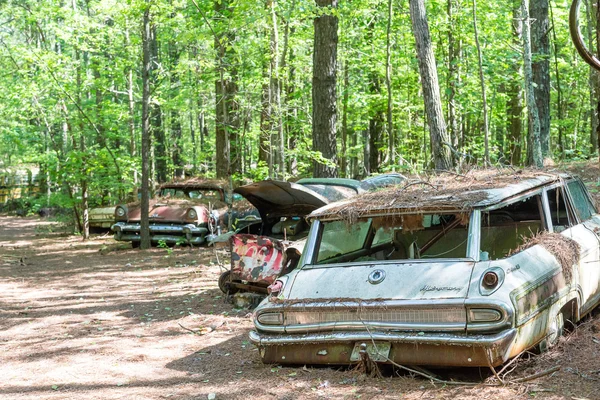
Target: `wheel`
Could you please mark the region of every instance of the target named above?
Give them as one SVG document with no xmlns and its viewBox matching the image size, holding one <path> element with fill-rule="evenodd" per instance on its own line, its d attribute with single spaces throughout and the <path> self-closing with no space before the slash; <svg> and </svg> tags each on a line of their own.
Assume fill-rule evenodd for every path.
<svg viewBox="0 0 600 400">
<path fill-rule="evenodd" d="M 219 288 L 223 293 L 228 294 L 233 294 L 239 291 L 240 290 L 236 288 L 231 286 L 231 270 L 230 272 L 229 270 L 222 273 L 219 278 L 218 283 Z"/>
<path fill-rule="evenodd" d="M 560 338 L 563 334 L 564 330 L 564 318 L 562 312 L 559 312 L 549 323 L 546 337 L 542 340 L 538 346 L 541 353 L 547 351 L 553 347 L 559 342 Z"/>
<path fill-rule="evenodd" d="M 131 244 L 132 248 L 135 249 L 140 247 L 141 242 L 139 241 L 132 241 Z"/>
</svg>

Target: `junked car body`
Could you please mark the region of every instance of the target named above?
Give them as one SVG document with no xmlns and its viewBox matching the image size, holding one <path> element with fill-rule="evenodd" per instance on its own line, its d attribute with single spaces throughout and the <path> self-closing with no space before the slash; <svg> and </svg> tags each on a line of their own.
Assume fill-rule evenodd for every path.
<svg viewBox="0 0 600 400">
<path fill-rule="evenodd" d="M 451 177 L 422 184 L 404 185 L 329 205 L 313 212 L 308 218 L 313 222 L 297 269 L 278 279 L 279 292 L 264 300 L 254 313 L 255 330 L 249 334 L 264 362 L 290 364 L 348 364 L 358 361 L 361 348 L 375 361 L 417 365 L 452 366 L 496 366 L 535 346 L 545 348 L 557 342 L 566 321 L 577 322 L 600 301 L 600 216 L 581 181 L 569 175 L 536 173 L 500 174 L 496 171 L 479 174 L 475 179 Z"/>
<path fill-rule="evenodd" d="M 340 178 L 304 178 L 295 183 L 282 181 L 268 180 L 240 187 L 235 190 L 259 210 L 261 222 L 248 227 L 231 237 L 231 270 L 223 272 L 219 281 L 219 286 L 224 293 L 232 293 L 242 290 L 267 293 L 267 288 L 279 277 L 294 269 L 300 256 L 309 229 L 304 216 L 317 209 L 332 202 L 353 197 L 360 193 L 402 182 L 405 178 L 401 174 L 389 173 L 363 181 Z"/>
<path fill-rule="evenodd" d="M 197 245 L 205 243 L 209 235 L 216 235 L 227 229 L 229 223 L 228 219 L 232 217 L 233 221 L 253 215 L 258 220 L 257 210 L 239 196 L 234 196 L 231 215 L 230 215 L 224 182 L 212 180 L 191 179 L 185 181 L 169 183 L 161 186 L 157 198 L 151 200 L 149 214 L 151 243 L 165 242 L 167 244 L 190 244 Z M 131 241 L 134 246 L 138 245 L 141 239 L 140 232 L 141 208 L 139 203 L 120 205 L 115 208 L 115 218 L 116 222 L 111 228 L 115 235 L 115 240 L 126 241 Z"/>
<path fill-rule="evenodd" d="M 88 216 L 89 220 L 89 228 L 96 230 L 103 230 L 108 231 L 115 222 L 115 212 L 116 206 L 109 206 L 105 207 L 96 207 L 90 208 Z"/>
</svg>

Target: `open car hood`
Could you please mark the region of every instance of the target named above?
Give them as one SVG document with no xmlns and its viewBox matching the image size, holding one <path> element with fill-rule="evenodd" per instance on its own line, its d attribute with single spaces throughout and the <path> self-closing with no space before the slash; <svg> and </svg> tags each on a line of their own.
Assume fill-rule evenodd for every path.
<svg viewBox="0 0 600 400">
<path fill-rule="evenodd" d="M 289 182 L 270 180 L 266 180 L 236 188 L 234 192 L 243 196 L 254 206 L 258 209 L 261 216 L 265 221 L 267 217 L 298 216 L 302 217 L 307 215 L 314 210 L 330 203 L 326 198 L 315 192 L 299 184 Z"/>
</svg>

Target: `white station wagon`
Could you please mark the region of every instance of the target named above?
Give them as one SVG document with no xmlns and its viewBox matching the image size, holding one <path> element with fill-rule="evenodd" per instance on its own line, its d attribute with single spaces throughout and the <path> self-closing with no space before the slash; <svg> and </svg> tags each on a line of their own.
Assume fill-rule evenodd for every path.
<svg viewBox="0 0 600 400">
<path fill-rule="evenodd" d="M 264 362 L 286 364 L 351 364 L 366 354 L 375 362 L 393 362 L 410 365 L 455 366 L 496 366 L 535 346 L 544 349 L 556 343 L 567 323 L 573 324 L 594 308 L 600 300 L 600 260 L 599 245 L 600 219 L 593 202 L 580 179 L 567 175 L 536 172 L 506 173 L 495 171 L 482 171 L 466 176 L 441 176 L 428 182 L 412 182 L 329 205 L 313 212 L 309 217 L 312 222 L 306 245 L 297 269 L 279 279 L 274 286 L 279 291 L 263 301 L 254 314 L 255 330 L 249 334 Z"/>
</svg>

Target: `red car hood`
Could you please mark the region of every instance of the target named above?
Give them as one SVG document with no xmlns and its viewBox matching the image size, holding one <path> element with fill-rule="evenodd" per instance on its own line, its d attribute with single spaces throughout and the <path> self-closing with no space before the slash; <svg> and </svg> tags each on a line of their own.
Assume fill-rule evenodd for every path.
<svg viewBox="0 0 600 400">
<path fill-rule="evenodd" d="M 208 212 L 209 204 L 200 202 L 180 199 L 155 199 L 150 201 L 149 218 L 151 222 L 183 222 L 186 218 L 186 213 L 189 208 L 196 207 L 200 207 L 205 208 Z M 138 222 L 141 218 L 141 208 L 139 203 L 128 206 L 128 218 L 129 222 Z M 221 202 L 215 202 L 211 204 L 212 210 L 226 208 L 225 204 Z"/>
</svg>

